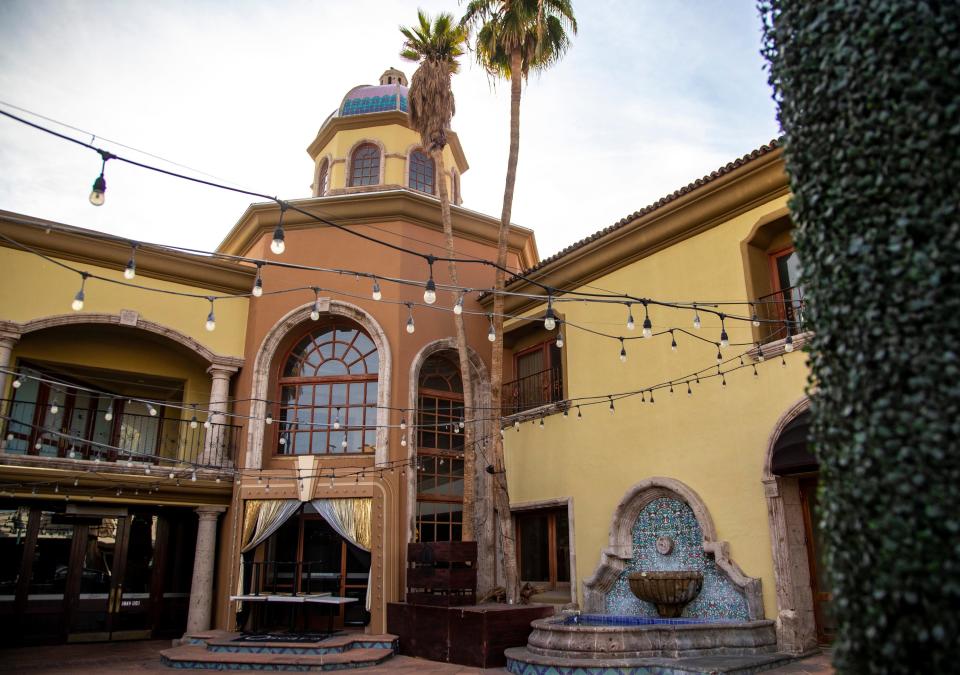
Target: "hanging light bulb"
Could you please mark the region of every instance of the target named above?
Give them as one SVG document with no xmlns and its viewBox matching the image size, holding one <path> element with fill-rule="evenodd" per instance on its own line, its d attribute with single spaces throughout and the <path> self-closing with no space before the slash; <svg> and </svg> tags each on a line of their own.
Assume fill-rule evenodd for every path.
<svg viewBox="0 0 960 675">
<path fill-rule="evenodd" d="M 94 181 L 89 198 L 90 203 L 95 206 L 99 206 L 103 205 L 105 198 L 106 184 L 104 174 L 106 161 L 115 157 L 112 154 L 104 151 L 98 151 L 102 159 L 102 165 L 100 174 Z"/>
<path fill-rule="evenodd" d="M 341 447 L 344 449 L 346 449 L 348 445 L 348 442 L 345 436 L 344 438 L 341 442 Z"/>
<path fill-rule="evenodd" d="M 136 277 L 136 268 L 135 255 L 137 247 L 137 243 L 133 242 L 131 245 L 131 254 L 123 274 L 125 279 L 132 280 Z"/>
<path fill-rule="evenodd" d="M 13 380 L 12 385 L 13 389 L 18 389 L 22 386 L 23 382 L 22 376 L 18 376 Z"/>
<path fill-rule="evenodd" d="M 257 263 L 257 270 L 255 282 L 251 292 L 254 297 L 261 297 L 263 293 L 263 284 L 262 280 L 261 269 L 262 265 L 259 263 Z"/>
<path fill-rule="evenodd" d="M 643 304 L 645 316 L 643 323 L 643 334 L 642 332 L 644 338 L 650 338 L 652 335 L 652 323 L 649 317 L 647 302 L 644 302 Z"/>
<path fill-rule="evenodd" d="M 372 299 L 379 302 L 382 298 L 382 294 L 380 286 L 376 277 L 374 277 L 373 280 L 372 295 Z"/>
<path fill-rule="evenodd" d="M 688 380 L 686 383 L 687 387 L 687 391 L 688 395 L 692 395 L 692 390 L 690 386 L 690 382 Z"/>
<path fill-rule="evenodd" d="M 563 418 L 567 418 L 569 417 L 568 410 L 567 408 L 564 408 L 562 415 Z"/>
<path fill-rule="evenodd" d="M 272 252 L 277 255 L 283 254 L 285 250 L 285 234 L 282 224 L 285 211 L 287 206 L 284 202 L 280 202 L 280 214 L 278 222 L 274 232 L 270 247 Z"/>
<path fill-rule="evenodd" d="M 203 423 L 203 427 L 208 430 L 211 428 L 211 421 L 209 415 L 208 416 Z"/>
<path fill-rule="evenodd" d="M 272 425 L 273 421 L 273 417 L 271 413 L 267 412 L 265 419 L 265 424 L 269 426 L 270 425 Z"/>
<path fill-rule="evenodd" d="M 674 393 L 674 389 L 673 384 L 674 383 L 670 382 L 669 387 L 669 393 L 672 394 Z"/>
<path fill-rule="evenodd" d="M 577 409 L 577 416 L 578 420 L 581 420 L 583 416 L 582 417 L 582 412 L 580 407 L 578 404 Z"/>
<path fill-rule="evenodd" d="M 71 306 L 74 311 L 81 311 L 84 306 L 85 294 L 84 290 L 85 282 L 90 274 L 83 272 L 81 275 L 81 285 L 72 302 Z"/>
<path fill-rule="evenodd" d="M 650 402 L 651 404 L 655 403 L 654 394 L 654 390 L 650 389 L 652 390 L 649 390 L 650 398 Z"/>
<path fill-rule="evenodd" d="M 192 416 L 189 425 L 191 429 L 196 429 L 198 426 L 198 421 L 196 415 L 197 404 L 191 404 L 192 408 Z"/>
<path fill-rule="evenodd" d="M 321 314 L 320 310 L 319 289 L 314 287 L 315 297 L 315 301 L 312 309 L 310 315 L 311 320 L 315 321 L 319 320 Z"/>
<path fill-rule="evenodd" d="M 721 321 L 720 346 L 724 348 L 729 347 L 729 340 L 728 335 L 725 329 L 725 314 L 721 313 L 720 312 L 719 317 Z"/>
<path fill-rule="evenodd" d="M 175 475 L 173 471 L 170 471 L 168 475 L 168 479 L 173 480 L 175 477 Z"/>
<path fill-rule="evenodd" d="M 489 329 L 487 337 L 488 341 L 495 342 L 497 338 L 493 321 L 492 314 L 488 314 L 489 324 Z"/>
<path fill-rule="evenodd" d="M 700 330 L 702 323 L 698 312 L 696 302 L 693 305 L 694 310 L 694 314 L 693 325 L 695 329 Z"/>
<path fill-rule="evenodd" d="M 621 348 L 619 356 L 621 362 L 626 362 L 627 358 L 627 354 L 625 348 L 624 340 L 622 337 L 620 338 Z"/>
<path fill-rule="evenodd" d="M 58 414 L 59 410 L 59 407 L 55 400 L 50 406 L 50 413 L 54 415 Z"/>
<path fill-rule="evenodd" d="M 400 424 L 400 429 L 402 430 L 406 430 L 407 426 L 407 424 L 405 418 L 402 418 Z"/>
<path fill-rule="evenodd" d="M 401 438 L 401 447 L 406 447 L 407 445 L 407 441 L 405 433 Z"/>
<path fill-rule="evenodd" d="M 458 298 L 453 308 L 454 315 L 462 315 L 463 309 L 463 294 L 461 293 Z"/>
<path fill-rule="evenodd" d="M 759 376 L 756 364 L 752 364 L 753 370 L 753 376 L 756 378 L 760 377 Z"/>
<path fill-rule="evenodd" d="M 334 430 L 338 430 L 341 428 L 340 415 L 340 410 L 338 407 L 335 418 L 332 425 Z"/>
<path fill-rule="evenodd" d="M 556 325 L 556 320 L 552 305 L 552 295 L 548 295 L 548 303 L 544 320 L 544 328 L 549 331 L 555 330 Z"/>
<path fill-rule="evenodd" d="M 670 331 L 671 337 L 671 350 L 676 353 L 678 346 L 675 337 L 674 331 L 672 330 Z"/>
<path fill-rule="evenodd" d="M 556 341 L 556 345 L 557 347 L 562 349 L 564 345 L 564 339 L 563 335 L 562 330 L 559 330 L 557 334 Z"/>
<path fill-rule="evenodd" d="M 147 406 L 149 415 L 153 417 L 157 416 L 157 410 L 152 404 L 148 403 L 147 402 Z"/>
<path fill-rule="evenodd" d="M 330 476 L 329 487 L 333 488 L 335 483 L 335 471 L 333 471 Z"/>
<path fill-rule="evenodd" d="M 408 310 L 408 320 L 406 324 L 406 332 L 409 334 L 413 334 L 416 328 L 415 327 L 414 318 L 412 312 L 412 305 L 406 302 Z"/>
<path fill-rule="evenodd" d="M 784 351 L 788 353 L 792 352 L 794 349 L 794 347 L 792 335 L 787 335 L 784 345 Z"/>
<path fill-rule="evenodd" d="M 197 474 L 195 470 L 191 473 L 191 482 L 196 482 L 197 480 Z"/>
<path fill-rule="evenodd" d="M 542 417 L 541 416 L 538 427 L 541 429 L 542 429 L 545 427 L 544 418 Z"/>
<path fill-rule="evenodd" d="M 615 413 L 615 409 L 614 404 L 612 397 L 610 397 L 609 407 L 609 411 L 611 415 Z"/>
<path fill-rule="evenodd" d="M 718 364 L 723 362 L 723 358 L 722 353 L 721 353 L 719 344 L 717 344 L 717 349 L 716 360 Z"/>
<path fill-rule="evenodd" d="M 427 259 L 429 267 L 429 277 L 426 283 L 424 292 L 423 299 L 426 304 L 431 305 L 436 302 L 436 285 L 433 276 L 433 257 L 429 255 Z"/>
<path fill-rule="evenodd" d="M 68 457 L 72 459 L 75 458 L 76 454 L 74 446 L 71 446 L 68 455 Z"/>
<path fill-rule="evenodd" d="M 216 324 L 214 312 L 214 297 L 208 297 L 210 304 L 210 309 L 205 325 L 206 330 L 210 332 L 214 331 L 216 327 Z"/>
<path fill-rule="evenodd" d="M 76 487 L 79 485 L 79 479 L 77 478 L 76 477 L 73 484 L 75 488 Z"/>
<path fill-rule="evenodd" d="M 757 346 L 757 361 L 762 362 L 765 360 L 765 356 L 763 352 L 761 344 L 758 341 Z"/>
<path fill-rule="evenodd" d="M 105 421 L 112 421 L 113 417 L 112 401 L 108 406 L 104 414 Z"/>
<path fill-rule="evenodd" d="M 519 419 L 515 419 L 513 425 L 516 431 L 519 431 L 520 429 L 520 423 Z"/>
<path fill-rule="evenodd" d="M 752 312 L 751 322 L 754 327 L 759 327 L 761 323 L 757 314 L 755 305 L 752 303 L 750 303 Z"/>
<path fill-rule="evenodd" d="M 626 303 L 628 311 L 628 315 L 626 324 L 626 328 L 631 331 L 635 329 L 635 323 L 634 318 L 632 314 L 632 306 L 630 303 Z"/>
</svg>

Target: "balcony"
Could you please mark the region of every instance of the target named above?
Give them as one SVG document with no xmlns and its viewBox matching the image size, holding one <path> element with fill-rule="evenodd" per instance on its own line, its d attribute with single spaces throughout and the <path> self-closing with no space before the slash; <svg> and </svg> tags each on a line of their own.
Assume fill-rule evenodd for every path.
<svg viewBox="0 0 960 675">
<path fill-rule="evenodd" d="M 563 400 L 563 389 L 562 370 L 559 365 L 534 373 L 504 384 L 502 391 L 502 416 L 509 416 Z"/>
<path fill-rule="evenodd" d="M 789 335 L 795 336 L 803 332 L 804 310 L 804 300 L 802 286 L 793 286 L 758 298 L 755 306 L 757 317 L 765 322 L 761 324 L 764 339 L 782 339 Z"/>
<path fill-rule="evenodd" d="M 177 462 L 192 463 L 215 469 L 234 466 L 240 435 L 240 426 L 210 423 L 209 428 L 186 420 L 122 412 L 105 419 L 104 410 L 70 406 L 56 409 L 27 401 L 0 400 L 0 447 L 5 454 L 113 462 L 133 462 L 169 466 Z"/>
</svg>

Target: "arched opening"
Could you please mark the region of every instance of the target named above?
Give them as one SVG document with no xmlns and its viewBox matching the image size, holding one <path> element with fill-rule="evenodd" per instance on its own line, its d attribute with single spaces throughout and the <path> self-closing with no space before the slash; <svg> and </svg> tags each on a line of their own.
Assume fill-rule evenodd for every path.
<svg viewBox="0 0 960 675">
<path fill-rule="evenodd" d="M 435 352 L 423 363 L 417 385 L 417 481 L 416 540 L 424 542 L 447 541 L 459 541 L 462 535 L 463 499 L 463 453 L 464 449 L 463 418 L 463 387 L 456 353 L 451 350 Z"/>
<path fill-rule="evenodd" d="M 418 149 L 411 152 L 409 163 L 408 184 L 411 189 L 417 190 L 431 195 L 435 193 L 435 165 L 433 159 L 422 150 Z"/>
<path fill-rule="evenodd" d="M 752 311 L 764 322 L 754 329 L 754 339 L 761 341 L 780 339 L 801 333 L 803 314 L 803 289 L 799 282 L 800 262 L 794 247 L 792 234 L 794 227 L 786 208 L 771 214 L 758 223 L 741 246 L 745 270 L 748 295 L 756 301 Z"/>
<path fill-rule="evenodd" d="M 380 148 L 372 143 L 364 143 L 355 148 L 351 156 L 350 187 L 376 185 L 380 183 L 380 169 L 381 157 Z"/>
<path fill-rule="evenodd" d="M 324 321 L 291 340 L 291 346 L 277 362 L 277 382 L 273 414 L 276 420 L 273 442 L 275 454 L 282 455 L 373 453 L 376 449 L 378 386 L 380 358 L 378 350 L 372 339 L 357 322 L 342 317 L 327 317 Z"/>
<path fill-rule="evenodd" d="M 835 629 L 830 610 L 831 595 L 824 563 L 818 496 L 819 465 L 808 444 L 810 417 L 808 400 L 803 400 L 785 414 L 771 438 L 767 459 L 765 480 L 773 546 L 775 573 L 777 577 L 778 636 L 783 648 L 792 651 L 802 651 L 832 641 Z"/>
<path fill-rule="evenodd" d="M 325 157 L 318 166 L 314 189 L 314 196 L 324 196 L 328 193 L 329 187 L 329 160 Z"/>
</svg>

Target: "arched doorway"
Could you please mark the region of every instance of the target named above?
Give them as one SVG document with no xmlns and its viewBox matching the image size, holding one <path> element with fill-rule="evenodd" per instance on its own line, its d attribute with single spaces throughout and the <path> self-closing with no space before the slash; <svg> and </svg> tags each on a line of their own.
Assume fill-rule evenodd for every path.
<svg viewBox="0 0 960 675">
<path fill-rule="evenodd" d="M 778 628 L 781 648 L 797 652 L 832 641 L 835 629 L 830 610 L 831 594 L 824 561 L 818 495 L 819 465 L 808 444 L 810 418 L 809 403 L 805 398 L 784 415 L 771 438 L 765 470 L 765 482 L 772 537 L 775 572 L 777 578 Z"/>
</svg>

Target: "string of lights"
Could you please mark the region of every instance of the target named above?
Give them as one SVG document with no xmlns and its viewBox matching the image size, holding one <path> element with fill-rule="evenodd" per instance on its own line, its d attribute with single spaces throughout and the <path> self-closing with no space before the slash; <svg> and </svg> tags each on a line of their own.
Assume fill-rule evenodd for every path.
<svg viewBox="0 0 960 675">
<path fill-rule="evenodd" d="M 435 301 L 435 284 L 431 290 L 433 264 L 437 262 L 449 262 L 486 265 L 512 275 L 513 279 L 525 281 L 542 289 L 547 295 L 524 294 L 495 289 L 485 290 L 481 292 L 523 296 L 549 303 L 561 300 L 557 293 L 572 299 L 650 305 L 697 311 L 715 315 L 723 321 L 727 319 L 735 321 L 759 321 L 754 307 L 766 301 L 736 301 L 723 304 L 750 306 L 754 310 L 750 317 L 721 312 L 712 308 L 709 303 L 663 301 L 626 294 L 613 295 L 572 290 L 559 291 L 523 274 L 517 274 L 486 259 L 435 256 L 384 241 L 352 230 L 346 226 L 305 210 L 295 204 L 266 194 L 238 188 L 174 172 L 119 156 L 90 144 L 29 121 L 0 109 L 0 114 L 41 131 L 99 153 L 102 159 L 101 173 L 95 181 L 91 195 L 91 203 L 101 206 L 105 198 L 106 184 L 104 174 L 106 162 L 113 159 L 172 177 L 277 203 L 280 208 L 280 217 L 271 242 L 271 251 L 280 256 L 286 249 L 283 219 L 286 210 L 293 210 L 315 221 L 400 252 L 419 257 L 427 263 L 429 270 L 429 279 L 421 284 L 425 289 L 425 302 L 432 304 L 429 299 L 432 290 Z M 279 265 L 278 261 L 260 260 L 168 246 L 170 250 L 189 251 L 206 255 L 229 258 L 259 265 Z M 357 273 L 373 277 L 371 273 Z M 463 289 L 473 291 L 478 289 Z"/>
</svg>

